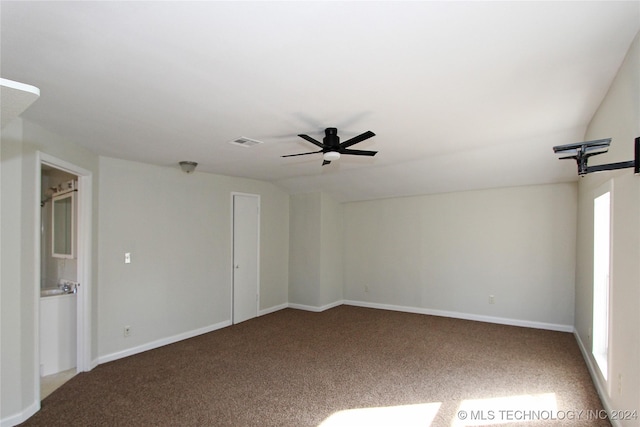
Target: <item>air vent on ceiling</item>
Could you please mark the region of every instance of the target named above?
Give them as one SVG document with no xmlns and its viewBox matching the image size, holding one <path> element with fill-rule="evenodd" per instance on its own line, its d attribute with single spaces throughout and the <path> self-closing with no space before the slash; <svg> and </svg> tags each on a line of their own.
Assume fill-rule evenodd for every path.
<svg viewBox="0 0 640 427">
<path fill-rule="evenodd" d="M 228 142 L 231 144 L 236 145 L 237 145 L 245 147 L 252 147 L 259 144 L 261 144 L 264 142 L 244 137 L 240 137 L 236 139 Z"/>
</svg>

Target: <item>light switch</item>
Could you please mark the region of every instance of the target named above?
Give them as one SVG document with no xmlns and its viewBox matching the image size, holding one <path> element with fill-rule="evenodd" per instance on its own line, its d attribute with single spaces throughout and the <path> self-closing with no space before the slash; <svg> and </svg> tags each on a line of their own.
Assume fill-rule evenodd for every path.
<svg viewBox="0 0 640 427">
<path fill-rule="evenodd" d="M 125 261 L 124 259 L 125 264 L 130 264 L 131 262 L 131 254 L 127 252 L 126 254 L 125 252 Z"/>
</svg>

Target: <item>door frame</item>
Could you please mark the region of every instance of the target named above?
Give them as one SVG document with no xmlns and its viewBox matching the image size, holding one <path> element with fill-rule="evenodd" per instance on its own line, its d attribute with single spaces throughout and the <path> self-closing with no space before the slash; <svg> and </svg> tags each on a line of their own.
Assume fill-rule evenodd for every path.
<svg viewBox="0 0 640 427">
<path fill-rule="evenodd" d="M 34 259 L 35 285 L 35 323 L 35 346 L 34 387 L 38 403 L 40 394 L 40 298 L 41 264 L 41 192 L 42 166 L 46 165 L 78 176 L 78 185 L 77 204 L 78 209 L 77 222 L 77 280 L 80 284 L 76 295 L 77 303 L 77 314 L 76 329 L 77 333 L 76 352 L 76 369 L 77 373 L 92 370 L 91 355 L 91 328 L 92 252 L 92 221 L 93 179 L 92 172 L 76 165 L 37 150 L 36 155 L 36 164 L 35 197 L 34 206 L 36 210 L 35 219 L 35 254 Z"/>
<path fill-rule="evenodd" d="M 231 248 L 231 262 L 230 266 L 231 270 L 230 297 L 230 323 L 235 325 L 234 318 L 234 276 L 235 272 L 234 247 L 235 238 L 234 234 L 235 210 L 235 196 L 244 196 L 257 198 L 258 206 L 257 240 L 257 264 L 256 299 L 256 316 L 257 318 L 260 308 L 260 255 L 261 211 L 261 196 L 258 194 L 239 192 L 230 192 L 231 230 L 231 240 L 230 244 Z"/>
</svg>

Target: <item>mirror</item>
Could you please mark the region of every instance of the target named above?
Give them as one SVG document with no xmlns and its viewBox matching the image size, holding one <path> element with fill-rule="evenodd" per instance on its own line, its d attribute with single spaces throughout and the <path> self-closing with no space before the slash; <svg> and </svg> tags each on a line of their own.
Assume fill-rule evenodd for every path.
<svg viewBox="0 0 640 427">
<path fill-rule="evenodd" d="M 52 232 L 52 256 L 58 258 L 75 258 L 75 219 L 74 210 L 75 192 L 71 192 L 53 197 Z"/>
</svg>

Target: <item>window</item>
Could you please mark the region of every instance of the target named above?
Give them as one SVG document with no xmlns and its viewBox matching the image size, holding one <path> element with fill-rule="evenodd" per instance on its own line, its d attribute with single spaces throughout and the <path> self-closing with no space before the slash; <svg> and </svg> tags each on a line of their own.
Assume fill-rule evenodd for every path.
<svg viewBox="0 0 640 427">
<path fill-rule="evenodd" d="M 592 353 L 605 380 L 607 380 L 609 329 L 609 314 L 611 241 L 611 200 L 612 186 L 610 182 L 598 192 L 594 200 L 594 245 L 593 298 L 593 340 Z"/>
</svg>

